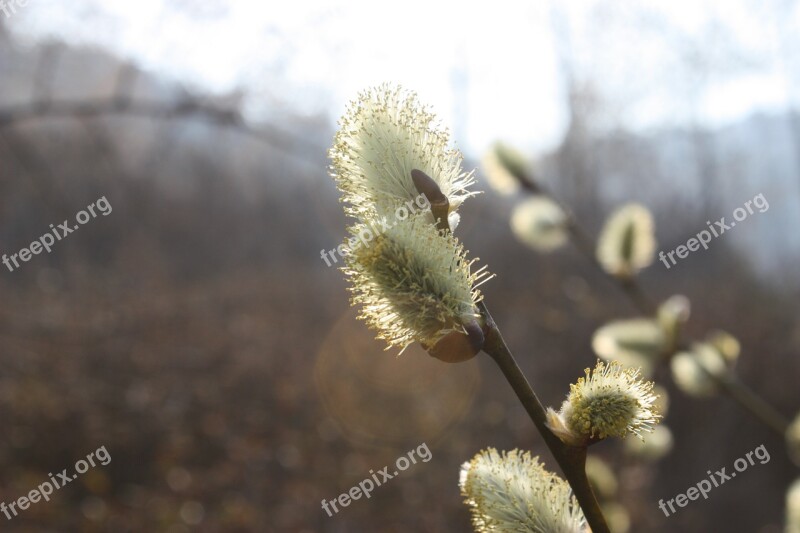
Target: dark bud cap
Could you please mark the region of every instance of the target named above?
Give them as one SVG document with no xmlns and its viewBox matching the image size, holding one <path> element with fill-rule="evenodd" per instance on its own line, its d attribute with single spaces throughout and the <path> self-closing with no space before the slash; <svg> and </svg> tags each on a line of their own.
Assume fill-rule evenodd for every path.
<svg viewBox="0 0 800 533">
<path fill-rule="evenodd" d="M 429 176 L 419 169 L 412 169 L 411 174 L 412 180 L 418 192 L 424 195 L 430 204 L 432 213 L 437 223 L 437 228 L 448 231 L 451 230 L 448 223 L 449 205 L 449 201 L 447 197 L 441 190 L 437 183 Z"/>
<path fill-rule="evenodd" d="M 479 353 L 483 346 L 485 338 L 482 330 L 477 321 L 474 320 L 465 324 L 464 327 L 466 334 L 458 331 L 451 332 L 443 337 L 432 347 L 428 349 L 429 354 L 433 357 L 448 363 L 456 363 L 466 361 L 473 358 Z"/>
</svg>

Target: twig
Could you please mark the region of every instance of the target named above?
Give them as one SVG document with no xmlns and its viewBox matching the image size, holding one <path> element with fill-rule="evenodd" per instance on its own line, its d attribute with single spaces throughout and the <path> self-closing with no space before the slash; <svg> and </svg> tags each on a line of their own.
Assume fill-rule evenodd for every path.
<svg viewBox="0 0 800 533">
<path fill-rule="evenodd" d="M 611 533 L 587 477 L 585 469 L 587 446 L 578 447 L 566 445 L 546 426 L 546 411 L 522 372 L 485 305 L 481 302 L 480 306 L 487 328 L 486 340 L 483 349 L 498 365 L 550 450 L 560 467 L 576 498 L 593 533 Z"/>
<path fill-rule="evenodd" d="M 699 360 L 695 359 L 695 362 L 708 377 L 723 391 L 757 419 L 781 436 L 785 436 L 790 423 L 783 415 L 730 372 L 720 375 L 707 369 Z"/>
<path fill-rule="evenodd" d="M 496 362 L 514 391 L 561 468 L 574 494 L 593 533 L 610 533 L 609 529 L 587 477 L 585 470 L 587 446 L 577 447 L 567 445 L 548 429 L 546 421 L 546 411 L 520 369 L 485 304 L 482 300 L 478 305 L 484 324 L 484 335 L 480 336 L 483 350 Z M 438 228 L 444 232 L 450 231 L 448 221 L 449 201 L 432 178 L 418 169 L 411 170 L 412 180 L 418 192 L 426 197 L 431 206 L 431 210 Z M 469 338 L 473 340 L 477 337 L 470 334 Z"/>
<path fill-rule="evenodd" d="M 523 189 L 530 194 L 536 194 L 546 196 L 560 207 L 566 216 L 566 228 L 574 245 L 585 257 L 623 292 L 634 306 L 644 315 L 651 316 L 655 314 L 657 306 L 638 282 L 635 277 L 619 278 L 610 274 L 599 264 L 594 251 L 594 244 L 592 240 L 579 224 L 569 209 L 544 187 L 529 176 L 516 175 Z M 710 371 L 698 363 L 700 367 L 717 386 L 740 406 L 772 430 L 784 436 L 790 422 L 767 402 L 734 376 L 730 374 L 722 376 Z M 665 360 L 669 360 L 679 349 L 677 348 L 666 354 Z M 676 344 L 686 346 L 686 342 Z"/>
<path fill-rule="evenodd" d="M 655 313 L 657 306 L 655 302 L 649 298 L 634 278 L 621 279 L 607 273 L 598 262 L 593 241 L 580 225 L 571 210 L 554 196 L 548 189 L 528 176 L 515 174 L 523 189 L 530 194 L 546 196 L 560 207 L 566 218 L 566 228 L 576 249 L 594 266 L 606 275 L 605 277 L 611 281 L 626 294 L 633 305 L 642 313 L 648 315 Z"/>
</svg>

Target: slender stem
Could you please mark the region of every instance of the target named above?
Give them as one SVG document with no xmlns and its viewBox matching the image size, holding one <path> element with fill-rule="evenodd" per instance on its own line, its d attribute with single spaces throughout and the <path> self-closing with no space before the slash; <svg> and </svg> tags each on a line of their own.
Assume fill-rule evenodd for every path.
<svg viewBox="0 0 800 533">
<path fill-rule="evenodd" d="M 783 437 L 786 433 L 790 422 L 770 404 L 731 374 L 718 375 L 707 370 L 701 363 L 701 368 L 707 373 L 717 386 L 757 419 Z"/>
<path fill-rule="evenodd" d="M 569 209 L 544 187 L 529 176 L 518 177 L 523 189 L 530 193 L 547 196 L 563 210 L 567 218 L 566 228 L 575 247 L 597 268 L 615 283 L 624 293 L 632 304 L 644 315 L 652 315 L 657 311 L 657 306 L 634 277 L 618 278 L 606 272 L 598 262 L 594 252 L 594 244 L 592 240 L 579 224 Z M 702 364 L 700 366 L 718 386 L 726 394 L 744 409 L 748 411 L 769 428 L 783 436 L 789 424 L 788 420 L 766 401 L 734 376 L 730 375 L 722 377 L 709 371 Z M 666 354 L 667 361 L 676 351 Z"/>
<path fill-rule="evenodd" d="M 758 420 L 780 435 L 784 436 L 791 422 L 745 384 L 740 381 L 733 372 L 727 371 L 721 373 L 710 370 L 699 358 L 694 358 L 694 362 L 709 379 L 721 390 L 737 402 L 740 406 L 751 414 Z M 689 343 L 679 339 L 667 357 L 681 351 L 691 351 Z"/>
<path fill-rule="evenodd" d="M 573 213 L 548 190 L 542 185 L 527 176 L 519 178 L 524 190 L 532 194 L 536 194 L 545 196 L 558 205 L 566 216 L 566 228 L 576 249 L 593 265 L 607 276 L 605 276 L 627 295 L 632 304 L 643 314 L 650 315 L 656 311 L 657 305 L 644 291 L 634 278 L 620 278 L 608 274 L 599 263 L 595 254 L 595 246 L 593 241 L 580 225 Z"/>
<path fill-rule="evenodd" d="M 593 533 L 611 533 L 587 478 L 585 470 L 587 447 L 568 446 L 548 429 L 546 412 L 515 360 L 485 304 L 481 302 L 479 306 L 484 322 L 485 335 L 476 335 L 467 328 L 468 336 L 473 341 L 480 339 L 483 349 L 498 365 L 561 468 L 574 494 Z M 448 221 L 449 201 L 432 178 L 418 169 L 412 169 L 411 174 L 412 180 L 418 192 L 425 195 L 431 206 L 432 213 L 439 229 L 445 232 L 450 232 Z M 436 357 L 443 357 L 430 351 Z"/>
<path fill-rule="evenodd" d="M 654 301 L 652 301 L 633 277 L 621 278 L 607 274 L 606 278 L 611 280 L 626 294 L 633 305 L 643 314 L 650 315 L 655 313 L 657 306 Z M 578 224 L 573 214 L 567 211 L 563 205 L 560 206 L 567 216 L 567 229 L 576 248 L 584 255 L 587 260 L 604 273 L 606 272 L 598 261 L 594 251 L 594 244 L 592 240 Z"/>
<path fill-rule="evenodd" d="M 486 339 L 483 349 L 498 365 L 561 468 L 576 498 L 593 533 L 611 533 L 587 477 L 585 470 L 587 446 L 578 447 L 566 445 L 554 434 L 549 429 L 546 424 L 546 411 L 519 367 L 485 305 L 479 304 L 486 323 L 487 331 Z"/>
</svg>

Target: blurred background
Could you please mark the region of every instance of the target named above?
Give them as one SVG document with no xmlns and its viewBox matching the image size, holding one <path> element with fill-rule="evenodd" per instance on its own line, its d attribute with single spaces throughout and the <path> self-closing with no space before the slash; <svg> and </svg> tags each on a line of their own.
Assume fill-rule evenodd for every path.
<svg viewBox="0 0 800 533">
<path fill-rule="evenodd" d="M 602 2 L 586 0 L 476 3 L 200 0 L 0 1 L 0 252 L 11 255 L 104 195 L 113 208 L 12 272 L 0 266 L 0 501 L 10 502 L 103 445 L 113 458 L 10 521 L 0 516 L 1 531 L 463 532 L 472 530 L 457 487 L 459 465 L 485 447 L 530 449 L 558 469 L 506 382 L 485 354 L 459 366 L 440 363 L 415 346 L 398 358 L 354 318 L 342 274 L 319 257 L 342 242 L 347 224 L 326 166 L 336 122 L 358 91 L 385 81 L 400 83 L 433 107 L 486 192 L 464 204 L 459 234 L 470 251 L 499 276 L 483 287 L 489 307 L 545 405 L 559 406 L 571 383 L 595 360 L 590 341 L 596 329 L 612 320 L 638 316 L 623 295 L 571 247 L 543 256 L 514 239 L 508 215 L 524 196 L 494 193 L 480 167 L 481 156 L 499 139 L 524 152 L 538 178 L 572 209 L 593 238 L 616 205 L 637 200 L 654 212 L 659 250 L 669 251 L 761 192 L 771 206 L 668 270 L 657 262 L 642 274 L 642 285 L 658 300 L 681 293 L 692 300 L 691 337 L 722 327 L 742 342 L 738 374 L 788 419 L 799 410 L 800 348 L 800 2 L 739 0 Z M 631 458 L 613 441 L 592 448 L 617 474 L 616 500 L 632 532 L 782 532 L 786 488 L 797 476 L 782 439 L 723 396 L 699 400 L 676 391 L 667 366 L 654 375 L 670 394 L 673 451 L 656 462 Z M 772 457 L 667 519 L 656 506 L 763 443 Z M 424 442 L 433 455 L 330 518 L 320 506 Z"/>
</svg>

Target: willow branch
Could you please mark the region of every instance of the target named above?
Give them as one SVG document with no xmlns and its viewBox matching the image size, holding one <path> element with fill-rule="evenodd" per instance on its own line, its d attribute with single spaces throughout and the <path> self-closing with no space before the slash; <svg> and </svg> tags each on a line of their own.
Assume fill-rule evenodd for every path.
<svg viewBox="0 0 800 533">
<path fill-rule="evenodd" d="M 544 187 L 529 176 L 516 175 L 523 189 L 530 194 L 536 194 L 546 196 L 560 207 L 566 216 L 566 228 L 575 247 L 593 265 L 618 287 L 627 297 L 633 306 L 643 314 L 649 316 L 655 315 L 657 304 L 646 292 L 635 277 L 619 278 L 607 272 L 596 259 L 594 242 L 583 229 L 569 209 Z M 732 374 L 720 375 L 710 371 L 698 362 L 699 366 L 718 387 L 723 392 L 742 408 L 751 414 L 770 429 L 783 436 L 789 425 L 789 421 L 770 404 Z M 665 355 L 667 361 L 678 351 L 677 347 Z"/>
<path fill-rule="evenodd" d="M 791 422 L 779 412 L 770 404 L 737 378 L 734 374 L 729 372 L 718 374 L 708 369 L 696 358 L 695 362 L 701 369 L 715 384 L 719 389 L 730 397 L 753 416 L 779 435 L 784 436 Z"/>
<path fill-rule="evenodd" d="M 485 304 L 482 300 L 478 305 L 484 325 L 483 330 L 477 335 L 470 331 L 471 325 L 467 326 L 467 336 L 472 341 L 480 339 L 480 345 L 470 354 L 475 355 L 481 348 L 496 362 L 544 440 L 563 472 L 593 533 L 611 533 L 587 478 L 585 468 L 587 446 L 579 447 L 568 446 L 549 430 L 546 421 L 546 411 L 528 382 L 515 360 Z M 412 169 L 411 174 L 412 180 L 418 192 L 424 195 L 430 204 L 432 213 L 437 226 L 443 232 L 449 232 L 448 216 L 449 212 L 449 201 L 432 178 L 418 169 Z M 436 357 L 442 357 L 430 351 Z"/>
<path fill-rule="evenodd" d="M 611 533 L 587 477 L 585 469 L 587 446 L 576 447 L 567 445 L 548 429 L 546 422 L 546 411 L 518 365 L 485 305 L 481 302 L 480 306 L 486 325 L 487 334 L 483 349 L 496 363 L 511 386 L 559 465 L 576 498 L 593 533 Z"/>
<path fill-rule="evenodd" d="M 514 174 L 524 190 L 529 194 L 546 196 L 558 206 L 565 215 L 566 219 L 565 225 L 574 246 L 590 263 L 604 274 L 606 279 L 610 281 L 626 294 L 635 308 L 644 314 L 651 315 L 656 311 L 658 305 L 644 291 L 634 278 L 621 279 L 607 273 L 597 260 L 594 242 L 580 225 L 571 210 L 554 196 L 548 189 L 525 174 Z"/>
</svg>

